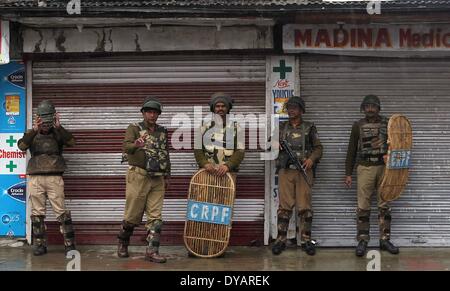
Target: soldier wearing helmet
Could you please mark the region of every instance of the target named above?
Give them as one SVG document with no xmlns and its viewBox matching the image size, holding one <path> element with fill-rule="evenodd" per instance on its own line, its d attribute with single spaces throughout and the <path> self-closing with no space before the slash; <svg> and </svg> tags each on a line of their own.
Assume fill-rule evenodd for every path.
<svg viewBox="0 0 450 291">
<path fill-rule="evenodd" d="M 303 250 L 309 255 L 315 255 L 315 244 L 311 237 L 311 230 L 313 214 L 311 200 L 311 189 L 301 174 L 295 167 L 290 160 L 285 150 L 281 149 L 277 161 L 277 169 L 279 173 L 279 192 L 280 196 L 279 201 L 277 229 L 278 227 L 278 236 L 272 248 L 273 254 L 278 255 L 286 248 L 287 234 L 288 227 L 294 205 L 297 209 L 299 224 L 299 230 L 301 230 L 301 245 Z M 313 185 L 313 168 L 320 159 L 323 151 L 323 147 L 319 139 L 316 127 L 312 122 L 304 121 L 303 116 L 306 108 L 304 100 L 300 97 L 295 96 L 288 99 L 285 105 L 289 118 L 288 121 L 280 122 L 279 139 L 287 142 L 298 159 L 306 169 L 310 185 Z"/>
<path fill-rule="evenodd" d="M 128 247 L 134 228 L 140 224 L 145 211 L 147 218 L 146 227 L 148 244 L 145 255 L 145 259 L 153 262 L 160 263 L 166 262 L 166 258 L 159 254 L 160 237 L 163 224 L 162 219 L 162 212 L 164 197 L 170 175 L 171 168 L 169 155 L 168 132 L 166 128 L 156 123 L 162 111 L 162 106 L 159 100 L 154 97 L 147 97 L 142 104 L 141 111 L 144 121 L 129 125 L 126 131 L 123 146 L 123 150 L 129 165 L 126 177 L 126 200 L 124 217 L 118 237 L 119 241 L 118 248 L 118 256 L 124 258 L 129 256 Z"/>
<path fill-rule="evenodd" d="M 227 120 L 228 115 L 233 106 L 233 100 L 227 93 L 219 92 L 212 95 L 209 104 L 210 110 L 213 114 L 211 121 L 204 123 L 201 128 L 202 147 L 194 150 L 195 159 L 200 168 L 205 168 L 209 173 L 222 176 L 229 172 L 233 173 L 233 178 L 238 170 L 241 163 L 244 157 L 244 144 L 239 137 L 243 137 L 236 121 Z M 203 138 L 206 134 L 210 138 Z"/>
<path fill-rule="evenodd" d="M 61 225 L 60 230 L 63 235 L 65 248 L 66 252 L 75 249 L 75 236 L 72 224 L 71 213 L 65 208 L 64 193 L 64 182 L 62 176 L 66 168 L 65 162 L 62 154 L 64 146 L 72 146 L 76 143 L 73 135 L 62 126 L 59 117 L 52 102 L 48 100 L 44 100 L 37 106 L 37 115 L 32 129 L 27 131 L 24 135 L 18 142 L 18 147 L 23 151 L 30 150 L 31 157 L 27 165 L 28 187 L 31 203 L 31 217 L 34 249 L 33 252 L 36 256 L 47 254 L 46 228 L 44 219 L 46 215 L 46 202 L 47 196 L 54 211 L 58 221 Z"/>
<path fill-rule="evenodd" d="M 380 234 L 380 248 L 387 251 L 392 254 L 399 254 L 399 249 L 390 240 L 391 211 L 388 203 L 381 199 L 379 191 L 383 176 L 385 167 L 385 163 L 384 159 L 387 152 L 387 129 L 388 119 L 380 115 L 381 105 L 379 98 L 374 95 L 366 95 L 363 100 L 360 107 L 360 111 L 365 114 L 365 117 L 354 123 L 351 132 L 348 148 L 345 166 L 345 184 L 349 189 L 352 184 L 352 174 L 355 163 L 357 166 L 357 198 L 358 202 L 357 215 L 357 237 L 358 244 L 355 251 L 357 256 L 361 257 L 365 255 L 367 247 L 369 241 L 371 197 L 375 191 L 377 193 L 379 226 Z"/>
</svg>

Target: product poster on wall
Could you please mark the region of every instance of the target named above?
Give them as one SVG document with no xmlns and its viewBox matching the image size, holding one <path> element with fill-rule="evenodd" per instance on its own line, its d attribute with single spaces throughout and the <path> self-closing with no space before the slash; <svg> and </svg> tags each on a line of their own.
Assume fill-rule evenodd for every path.
<svg viewBox="0 0 450 291">
<path fill-rule="evenodd" d="M 15 237 L 25 237 L 26 231 L 26 153 L 18 149 L 17 143 L 25 131 L 26 121 L 25 74 L 23 63 L 14 61 L 4 65 L 0 65 L 0 96 L 1 100 L 0 119 L 0 225 L 0 236 Z"/>
</svg>

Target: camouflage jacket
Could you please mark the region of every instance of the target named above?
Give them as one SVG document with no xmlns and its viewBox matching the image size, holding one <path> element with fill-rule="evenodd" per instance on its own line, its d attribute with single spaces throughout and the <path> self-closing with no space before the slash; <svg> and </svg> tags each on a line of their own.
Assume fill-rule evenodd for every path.
<svg viewBox="0 0 450 291">
<path fill-rule="evenodd" d="M 170 175 L 171 167 L 169 155 L 168 132 L 166 128 L 157 124 L 154 131 L 150 132 L 149 128 L 145 122 L 141 122 L 136 124 L 130 124 L 126 131 L 123 146 L 123 151 L 130 166 L 135 166 L 144 169 L 152 176 L 166 176 Z M 140 137 L 144 137 L 145 144 L 141 149 L 135 146 L 135 142 Z"/>
<path fill-rule="evenodd" d="M 42 134 L 37 132 L 32 129 L 27 131 L 24 135 L 18 142 L 18 148 L 23 151 L 30 150 L 31 156 L 27 166 L 27 174 L 32 175 L 47 175 L 51 174 L 60 175 L 65 171 L 66 165 L 62 154 L 64 146 L 72 146 L 76 143 L 73 135 L 61 126 L 58 128 L 52 128 L 48 134 Z"/>
<path fill-rule="evenodd" d="M 202 125 L 200 130 L 202 139 L 202 149 L 195 149 L 194 152 L 195 158 L 200 168 L 203 168 L 206 164 L 211 163 L 215 165 L 220 165 L 224 164 L 227 165 L 231 172 L 237 172 L 244 157 L 245 152 L 243 143 L 245 138 L 237 122 L 230 122 L 224 127 L 215 125 L 214 121 L 212 121 Z"/>
</svg>

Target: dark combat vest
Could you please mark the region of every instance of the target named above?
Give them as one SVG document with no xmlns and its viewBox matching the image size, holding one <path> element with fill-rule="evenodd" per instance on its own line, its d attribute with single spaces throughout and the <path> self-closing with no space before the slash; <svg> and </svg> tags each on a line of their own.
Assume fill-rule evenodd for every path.
<svg viewBox="0 0 450 291">
<path fill-rule="evenodd" d="M 61 174 L 66 170 L 66 165 L 63 157 L 62 156 L 63 146 L 63 142 L 59 140 L 59 138 L 54 132 L 46 135 L 38 133 L 33 140 L 30 146 L 31 157 L 28 163 L 27 174 L 33 175 L 40 174 Z"/>
<path fill-rule="evenodd" d="M 307 158 L 311 155 L 313 147 L 313 142 L 310 135 L 311 130 L 314 126 L 313 122 L 302 121 L 302 124 L 297 128 L 289 128 L 289 121 L 285 121 L 280 123 L 280 141 L 285 139 L 290 146 L 292 150 L 297 157 L 301 161 Z M 285 151 L 280 151 L 278 159 L 278 163 L 277 167 L 280 169 L 284 168 L 288 168 L 290 164 L 288 155 Z"/>
<path fill-rule="evenodd" d="M 383 159 L 383 155 L 387 154 L 387 128 L 388 120 L 386 117 L 380 116 L 380 120 L 375 123 L 370 123 L 364 118 L 358 121 L 359 130 L 358 159 L 362 161 L 373 162 L 381 162 Z"/>
</svg>

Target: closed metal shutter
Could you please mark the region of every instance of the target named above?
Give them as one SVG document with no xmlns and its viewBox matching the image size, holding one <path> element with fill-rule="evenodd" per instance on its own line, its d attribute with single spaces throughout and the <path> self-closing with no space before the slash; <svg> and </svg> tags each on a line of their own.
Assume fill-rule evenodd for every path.
<svg viewBox="0 0 450 291">
<path fill-rule="evenodd" d="M 313 226 L 313 235 L 324 246 L 355 246 L 356 224 L 355 220 L 356 198 L 356 168 L 354 172 L 355 185 L 348 191 L 343 184 L 345 172 L 344 167 L 348 141 L 353 122 L 363 117 L 359 110 L 363 96 L 370 94 L 378 94 L 382 103 L 382 115 L 389 116 L 395 113 L 405 114 L 412 122 L 414 139 L 412 165 L 408 186 L 399 199 L 391 203 L 392 211 L 392 240 L 402 246 L 450 246 L 450 163 L 448 159 L 450 155 L 450 59 L 411 59 L 346 57 L 315 55 L 302 55 L 300 62 L 300 90 L 306 101 L 307 111 L 305 118 L 316 123 L 324 149 L 324 156 L 318 167 L 317 179 L 313 191 L 313 204 L 315 215 Z M 371 233 L 372 243 L 376 244 L 379 237 L 376 202 L 372 201 Z"/>
<path fill-rule="evenodd" d="M 265 114 L 265 59 L 261 57 L 241 56 L 159 56 L 142 58 L 102 58 L 67 61 L 43 61 L 33 63 L 33 108 L 44 99 L 51 99 L 61 114 L 63 125 L 74 133 L 78 143 L 75 147 L 66 149 L 64 153 L 68 166 L 65 176 L 67 206 L 71 210 L 79 243 L 115 243 L 119 225 L 122 219 L 125 199 L 125 182 L 126 164 L 121 164 L 121 149 L 125 130 L 130 123 L 141 121 L 140 106 L 147 95 L 157 96 L 163 103 L 163 112 L 157 123 L 169 128 L 169 139 L 176 128 L 174 121 L 180 121 L 184 117 L 172 118 L 177 114 L 185 114 L 192 118 L 195 106 L 202 106 L 203 116 L 209 112 L 207 105 L 211 94 L 218 91 L 230 93 L 236 101 L 232 113 L 255 114 Z M 264 162 L 260 161 L 257 150 L 247 151 L 238 178 L 231 244 L 246 245 L 263 239 L 264 225 Z M 165 197 L 163 213 L 165 224 L 161 242 L 168 244 L 182 244 L 188 186 L 191 176 L 198 168 L 191 150 L 174 150 L 171 143 L 172 180 L 170 188 Z M 56 222 L 49 226 L 50 239 L 55 242 L 61 240 Z M 144 236 L 145 231 L 142 226 L 136 231 L 135 242 Z M 56 221 L 52 211 L 48 206 L 48 217 L 50 221 Z"/>
</svg>

